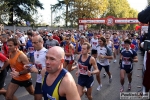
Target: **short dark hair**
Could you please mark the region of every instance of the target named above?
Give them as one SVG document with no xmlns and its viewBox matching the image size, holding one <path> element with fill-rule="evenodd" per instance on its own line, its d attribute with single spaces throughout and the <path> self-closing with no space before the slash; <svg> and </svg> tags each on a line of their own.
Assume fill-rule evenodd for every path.
<svg viewBox="0 0 150 100">
<path fill-rule="evenodd" d="M 15 38 L 10 38 L 10 40 L 9 38 L 7 42 L 13 42 L 14 45 L 17 46 L 19 45 L 18 40 Z"/>
<path fill-rule="evenodd" d="M 28 30 L 27 35 L 32 36 L 33 36 L 32 32 L 30 30 L 29 32 Z"/>
<path fill-rule="evenodd" d="M 131 44 L 131 41 L 128 39 L 127 39 L 123 42 L 126 44 Z"/>
<path fill-rule="evenodd" d="M 71 38 L 71 34 L 69 34 L 65 36 L 68 37 L 70 40 Z"/>
<path fill-rule="evenodd" d="M 113 35 L 118 33 L 114 32 L 113 31 Z"/>
</svg>

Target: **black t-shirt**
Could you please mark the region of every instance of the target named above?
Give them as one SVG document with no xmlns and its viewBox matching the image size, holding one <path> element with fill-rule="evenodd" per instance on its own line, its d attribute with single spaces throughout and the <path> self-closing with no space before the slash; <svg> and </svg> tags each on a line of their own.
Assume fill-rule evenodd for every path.
<svg viewBox="0 0 150 100">
<path fill-rule="evenodd" d="M 63 39 L 61 35 L 59 37 L 61 42 Z"/>
<path fill-rule="evenodd" d="M 134 33 L 131 33 L 131 37 L 134 37 Z"/>
<path fill-rule="evenodd" d="M 44 43 L 45 43 L 47 39 L 46 40 L 46 35 L 44 35 L 42 36 Z"/>
</svg>

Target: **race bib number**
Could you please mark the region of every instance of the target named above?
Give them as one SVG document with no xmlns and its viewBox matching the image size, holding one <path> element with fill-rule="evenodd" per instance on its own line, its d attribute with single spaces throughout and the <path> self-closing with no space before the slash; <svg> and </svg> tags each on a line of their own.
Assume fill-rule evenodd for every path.
<svg viewBox="0 0 150 100">
<path fill-rule="evenodd" d="M 38 63 L 35 63 L 36 68 L 42 70 L 42 64 Z"/>
<path fill-rule="evenodd" d="M 122 61 L 123 65 L 131 65 L 131 61 L 129 61 L 129 58 L 131 57 L 123 57 L 123 63 Z"/>
<path fill-rule="evenodd" d="M 48 94 L 47 95 L 48 99 L 52 100 L 56 100 L 57 99 L 53 97 Z"/>
<path fill-rule="evenodd" d="M 80 64 L 78 64 L 80 74 L 85 75 L 87 75 L 88 71 L 88 67 Z"/>
<path fill-rule="evenodd" d="M 114 43 L 114 45 L 120 45 L 118 43 Z"/>
<path fill-rule="evenodd" d="M 34 51 L 34 47 L 29 47 L 28 49 L 29 53 L 33 53 Z"/>
</svg>

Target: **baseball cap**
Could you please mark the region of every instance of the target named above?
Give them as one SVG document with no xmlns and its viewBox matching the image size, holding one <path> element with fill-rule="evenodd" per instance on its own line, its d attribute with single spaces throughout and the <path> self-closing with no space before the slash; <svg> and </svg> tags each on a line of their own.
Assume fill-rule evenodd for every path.
<svg viewBox="0 0 150 100">
<path fill-rule="evenodd" d="M 51 33 L 46 34 L 49 36 L 53 36 L 53 34 Z"/>
<path fill-rule="evenodd" d="M 85 39 L 85 36 L 82 35 L 80 38 Z"/>
</svg>

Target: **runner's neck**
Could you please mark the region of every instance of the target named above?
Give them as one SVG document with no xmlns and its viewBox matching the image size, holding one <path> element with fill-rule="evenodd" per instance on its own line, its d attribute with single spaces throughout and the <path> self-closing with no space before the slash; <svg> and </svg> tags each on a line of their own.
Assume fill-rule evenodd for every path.
<svg viewBox="0 0 150 100">
<path fill-rule="evenodd" d="M 90 55 L 86 54 L 81 56 L 84 58 L 86 58 Z"/>
</svg>

